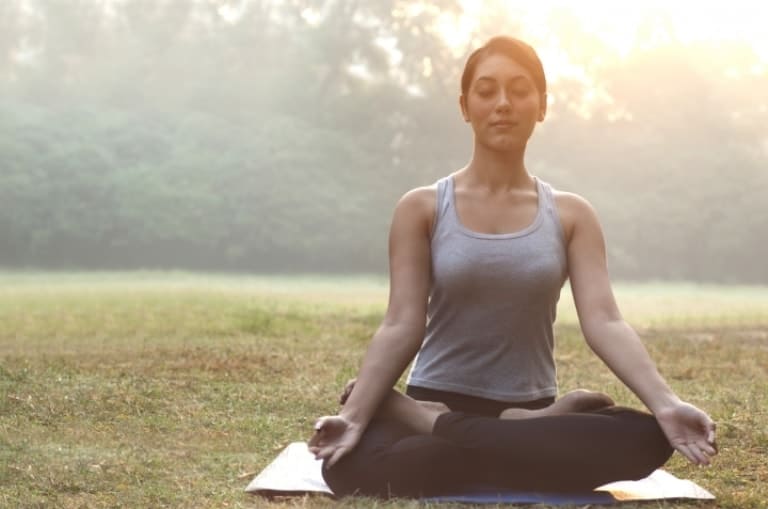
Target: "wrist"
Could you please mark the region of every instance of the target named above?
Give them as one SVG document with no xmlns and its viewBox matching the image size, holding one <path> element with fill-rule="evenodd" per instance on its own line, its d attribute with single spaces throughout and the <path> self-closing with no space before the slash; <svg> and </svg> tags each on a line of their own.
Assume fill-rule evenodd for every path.
<svg viewBox="0 0 768 509">
<path fill-rule="evenodd" d="M 349 423 L 353 425 L 363 427 L 367 426 L 368 422 L 370 421 L 370 417 L 366 417 L 360 408 L 355 408 L 353 405 L 347 404 L 339 411 L 338 415 L 344 419 Z"/>
<path fill-rule="evenodd" d="M 660 394 L 654 395 L 653 399 L 647 403 L 649 410 L 655 415 L 657 415 L 678 406 L 681 402 L 680 398 L 670 390 L 668 390 Z"/>
</svg>

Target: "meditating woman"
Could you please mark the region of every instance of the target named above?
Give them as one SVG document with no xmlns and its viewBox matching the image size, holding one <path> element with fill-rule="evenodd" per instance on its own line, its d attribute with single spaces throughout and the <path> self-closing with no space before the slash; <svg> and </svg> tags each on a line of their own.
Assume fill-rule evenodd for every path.
<svg viewBox="0 0 768 509">
<path fill-rule="evenodd" d="M 475 136 L 470 164 L 433 184 L 407 192 L 396 206 L 390 234 L 390 294 L 387 312 L 364 357 L 356 382 L 348 386 L 340 414 L 318 419 L 309 449 L 324 462 L 323 476 L 337 495 L 416 496 L 456 493 L 471 486 L 501 489 L 570 491 L 588 490 L 609 481 L 642 478 L 666 462 L 674 448 L 695 464 L 707 464 L 716 452 L 714 422 L 702 411 L 678 398 L 663 380 L 634 330 L 622 319 L 610 287 L 602 230 L 592 206 L 578 195 L 559 191 L 529 173 L 524 161 L 527 142 L 547 110 L 546 81 L 541 62 L 532 47 L 512 37 L 495 37 L 469 56 L 461 81 L 460 109 Z M 560 291 L 567 278 L 570 282 L 582 331 L 590 347 L 650 410 L 651 414 L 615 406 L 607 395 L 585 391 L 569 393 L 557 400 L 553 324 Z M 405 396 L 392 388 L 414 355 Z"/>
</svg>

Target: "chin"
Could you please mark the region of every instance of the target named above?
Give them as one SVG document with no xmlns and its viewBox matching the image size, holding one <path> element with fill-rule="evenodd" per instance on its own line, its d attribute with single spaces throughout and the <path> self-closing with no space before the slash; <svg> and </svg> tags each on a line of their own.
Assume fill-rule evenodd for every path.
<svg viewBox="0 0 768 509">
<path fill-rule="evenodd" d="M 524 150 L 527 144 L 527 140 L 513 139 L 507 138 L 500 140 L 491 140 L 483 144 L 487 149 L 496 152 L 519 152 L 520 150 Z"/>
</svg>

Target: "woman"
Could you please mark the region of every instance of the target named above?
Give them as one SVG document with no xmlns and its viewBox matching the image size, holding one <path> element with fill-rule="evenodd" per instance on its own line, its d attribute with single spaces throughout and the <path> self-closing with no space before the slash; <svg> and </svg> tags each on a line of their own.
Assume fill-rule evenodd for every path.
<svg viewBox="0 0 768 509">
<path fill-rule="evenodd" d="M 714 423 L 704 412 L 680 400 L 663 380 L 634 330 L 623 320 L 615 302 L 607 272 L 603 233 L 593 208 L 579 195 L 557 191 L 528 172 L 524 162 L 525 148 L 536 124 L 544 119 L 547 106 L 545 77 L 539 58 L 530 46 L 514 38 L 495 37 L 468 57 L 461 83 L 460 110 L 474 132 L 474 148 L 470 164 L 430 186 L 409 191 L 396 206 L 390 234 L 390 297 L 387 312 L 364 357 L 358 377 L 338 416 L 319 418 L 309 448 L 323 463 L 324 478 L 337 495 L 416 496 L 454 492 L 478 484 L 499 489 L 548 490 L 586 490 L 613 480 L 642 478 L 664 463 L 675 448 L 693 463 L 706 465 L 716 452 Z M 552 328 L 560 289 L 569 278 L 582 330 L 590 347 L 646 405 L 653 415 L 614 406 L 607 396 L 580 390 L 557 400 Z M 415 355 L 405 396 L 391 389 Z M 415 400 L 439 402 L 422 406 Z"/>
</svg>

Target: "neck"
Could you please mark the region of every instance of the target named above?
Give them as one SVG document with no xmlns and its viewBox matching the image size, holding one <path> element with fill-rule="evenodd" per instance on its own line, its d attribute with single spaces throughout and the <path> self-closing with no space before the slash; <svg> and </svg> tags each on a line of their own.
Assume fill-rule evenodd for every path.
<svg viewBox="0 0 768 509">
<path fill-rule="evenodd" d="M 526 168 L 524 162 L 525 147 L 519 150 L 501 151 L 491 150 L 476 143 L 472 158 L 464 172 L 467 178 L 476 183 L 492 189 L 529 187 L 533 181 Z"/>
</svg>

